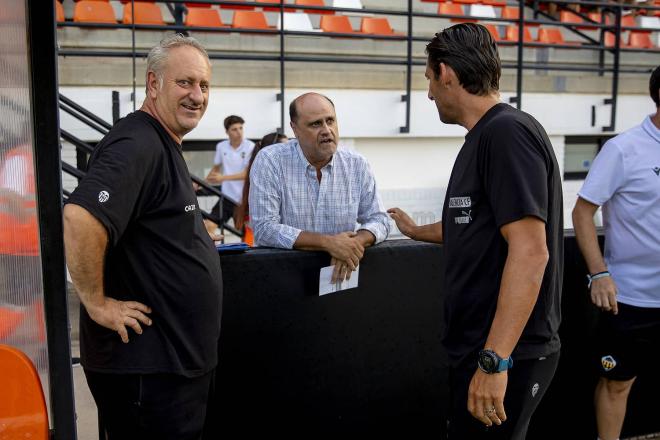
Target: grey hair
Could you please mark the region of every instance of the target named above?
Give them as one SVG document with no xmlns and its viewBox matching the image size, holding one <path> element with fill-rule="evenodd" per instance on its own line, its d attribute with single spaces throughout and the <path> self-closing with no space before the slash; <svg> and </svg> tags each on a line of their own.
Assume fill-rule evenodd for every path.
<svg viewBox="0 0 660 440">
<path fill-rule="evenodd" d="M 205 58 L 210 66 L 210 61 L 206 50 L 195 38 L 184 35 L 180 33 L 176 33 L 165 38 L 157 45 L 150 50 L 147 59 L 147 67 L 146 72 L 147 78 L 150 71 L 155 74 L 159 81 L 159 88 L 162 88 L 163 80 L 163 75 L 169 55 L 170 50 L 177 47 L 186 46 L 192 47 L 198 50 Z"/>
</svg>

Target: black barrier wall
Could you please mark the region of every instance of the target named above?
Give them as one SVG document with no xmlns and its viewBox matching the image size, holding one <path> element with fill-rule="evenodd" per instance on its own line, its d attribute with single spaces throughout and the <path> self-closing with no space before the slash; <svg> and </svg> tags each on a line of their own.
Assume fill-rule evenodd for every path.
<svg viewBox="0 0 660 440">
<path fill-rule="evenodd" d="M 234 434 L 319 438 L 331 434 L 418 438 L 440 438 L 444 435 L 447 394 L 447 361 L 441 342 L 443 252 L 441 246 L 403 240 L 384 243 L 368 250 L 361 264 L 358 288 L 318 297 L 319 268 L 329 265 L 329 257 L 321 253 L 257 249 L 238 255 L 222 255 L 222 264 L 225 292 L 216 399 L 211 408 L 213 438 Z M 555 379 L 533 421 L 528 438 L 595 438 L 595 425 L 591 398 L 596 378 L 594 365 L 588 362 L 596 334 L 597 311 L 589 304 L 586 294 L 585 269 L 573 237 L 567 237 L 565 246 L 566 258 L 564 284 L 561 362 Z M 624 434 L 628 436 L 660 431 L 660 419 L 652 417 L 653 405 L 644 405 L 660 387 L 660 379 L 643 376 L 634 388 Z"/>
</svg>

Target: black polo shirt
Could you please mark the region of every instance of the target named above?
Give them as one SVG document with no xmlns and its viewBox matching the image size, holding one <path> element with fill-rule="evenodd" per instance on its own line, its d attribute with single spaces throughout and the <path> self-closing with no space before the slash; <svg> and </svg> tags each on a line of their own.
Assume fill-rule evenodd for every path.
<svg viewBox="0 0 660 440">
<path fill-rule="evenodd" d="M 541 357 L 559 350 L 560 299 L 563 268 L 563 208 L 560 172 L 551 144 L 542 126 L 532 117 L 505 104 L 498 104 L 489 110 L 467 135 L 453 168 L 443 208 L 443 224 L 444 249 L 447 263 L 445 283 L 445 335 L 443 341 L 453 366 L 465 360 L 472 362 L 477 351 L 483 349 L 495 314 L 504 265 L 507 257 L 508 247 L 500 231 L 502 226 L 531 215 L 544 221 L 549 258 L 536 304 L 513 353 L 514 360 Z"/>
<path fill-rule="evenodd" d="M 138 335 L 129 327 L 129 344 L 124 344 L 117 333 L 100 326 L 90 319 L 85 310 L 81 308 L 81 358 L 84 368 L 98 372 L 121 373 L 173 373 L 191 377 L 204 374 L 216 366 L 221 312 L 222 283 L 219 256 L 205 228 L 181 149 L 158 121 L 145 112 L 137 111 L 119 121 L 97 146 L 90 160 L 88 172 L 68 201 L 85 208 L 104 225 L 108 233 L 109 241 L 104 270 L 105 295 L 120 300 L 135 300 L 151 307 L 152 326 L 141 325 L 145 333 Z"/>
</svg>

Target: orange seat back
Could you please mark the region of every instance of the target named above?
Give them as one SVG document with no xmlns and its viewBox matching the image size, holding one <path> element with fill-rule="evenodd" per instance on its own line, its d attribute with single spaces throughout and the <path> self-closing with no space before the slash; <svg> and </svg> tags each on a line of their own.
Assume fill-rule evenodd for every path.
<svg viewBox="0 0 660 440">
<path fill-rule="evenodd" d="M 189 8 L 186 17 L 185 24 L 186 26 L 209 27 L 222 27 L 223 25 L 220 15 L 217 10 L 201 8 Z"/>
<path fill-rule="evenodd" d="M 654 48 L 654 45 L 650 37 L 650 33 L 644 32 L 631 31 L 629 37 L 629 46 L 633 48 L 637 48 L 650 49 Z"/>
<path fill-rule="evenodd" d="M 211 8 L 212 6 L 211 4 L 207 3 L 192 3 L 186 2 L 185 5 L 188 8 Z"/>
<path fill-rule="evenodd" d="M 454 15 L 465 16 L 463 8 L 460 4 L 452 3 L 443 3 L 438 5 L 438 14 L 443 15 Z M 476 20 L 456 18 L 453 18 L 449 20 L 452 22 L 476 22 Z"/>
<path fill-rule="evenodd" d="M 500 41 L 501 39 L 499 33 L 499 32 L 496 26 L 491 24 L 486 24 L 484 25 L 491 35 L 495 41 Z"/>
<path fill-rule="evenodd" d="M 543 28 L 539 29 L 537 41 L 548 44 L 566 44 L 562 34 L 560 30 L 555 28 Z"/>
<path fill-rule="evenodd" d="M 135 19 L 135 24 L 156 25 L 165 25 L 160 8 L 158 4 L 152 3 L 136 2 L 134 15 Z M 124 6 L 123 21 L 124 24 L 131 24 L 133 15 L 132 10 L 132 4 L 127 4 Z"/>
<path fill-rule="evenodd" d="M 116 24 L 117 22 L 114 10 L 110 4 L 106 2 L 89 0 L 82 0 L 75 4 L 73 19 L 74 22 L 89 23 L 109 23 Z"/>
<path fill-rule="evenodd" d="M 347 16 L 339 15 L 335 15 L 333 16 L 322 16 L 320 22 L 320 26 L 321 30 L 325 32 L 346 33 L 355 33 L 352 27 L 349 19 Z"/>
<path fill-rule="evenodd" d="M 259 11 L 255 11 L 237 10 L 234 14 L 232 25 L 233 28 L 265 29 L 269 29 L 264 13 Z"/>
<path fill-rule="evenodd" d="M 393 35 L 394 33 L 391 27 L 387 18 L 383 18 L 363 17 L 361 24 L 361 32 L 366 34 L 379 35 Z"/>
<path fill-rule="evenodd" d="M 49 432 L 47 409 L 39 376 L 31 360 L 19 350 L 13 347 L 0 344 L 0 388 L 2 396 L 0 400 L 0 433 L 3 439 L 15 439 L 48 440 Z"/>
<path fill-rule="evenodd" d="M 506 41 L 518 42 L 518 35 L 519 33 L 518 26 L 514 25 L 509 25 L 506 29 Z M 523 29 L 523 42 L 533 42 L 530 31 L 525 26 Z"/>
<path fill-rule="evenodd" d="M 502 8 L 506 6 L 506 0 L 483 0 L 481 3 L 485 5 L 489 5 L 495 7 L 500 7 Z"/>
<path fill-rule="evenodd" d="M 518 19 L 519 17 L 519 9 L 516 7 L 504 7 L 501 14 L 501 18 L 510 19 Z"/>
<path fill-rule="evenodd" d="M 63 7 L 61 3 L 57 0 L 55 0 L 56 17 L 56 21 L 59 22 L 63 22 L 65 21 L 65 17 Z"/>
<path fill-rule="evenodd" d="M 295 4 L 297 5 L 325 7 L 326 6 L 323 0 L 295 0 Z M 307 10 L 303 10 L 304 13 L 313 14 L 334 15 L 334 11 L 324 10 L 309 10 L 305 9 Z"/>
</svg>

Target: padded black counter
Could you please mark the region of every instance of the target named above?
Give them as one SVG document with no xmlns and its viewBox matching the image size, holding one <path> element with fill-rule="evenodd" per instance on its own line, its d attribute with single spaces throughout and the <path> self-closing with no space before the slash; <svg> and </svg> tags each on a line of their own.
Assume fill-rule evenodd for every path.
<svg viewBox="0 0 660 440">
<path fill-rule="evenodd" d="M 318 269 L 329 264 L 329 257 L 322 253 L 260 249 L 253 249 L 244 254 L 221 256 L 224 284 L 224 301 L 216 400 L 210 408 L 213 423 L 211 439 L 253 435 L 282 435 L 316 438 L 332 434 L 360 434 L 420 438 L 444 436 L 447 393 L 446 356 L 441 346 L 442 278 L 444 260 L 441 246 L 401 240 L 387 242 L 367 250 L 361 265 L 358 288 L 318 297 Z M 586 297 L 585 268 L 573 239 L 566 240 L 562 336 L 563 349 L 558 373 L 530 428 L 529 438 L 595 438 L 592 397 L 595 380 L 594 370 L 588 361 L 595 336 L 597 313 Z M 660 432 L 660 419 L 651 416 L 652 406 L 640 404 L 660 389 L 660 381 L 640 376 L 640 385 L 634 387 L 629 418 L 624 435 Z"/>
</svg>

